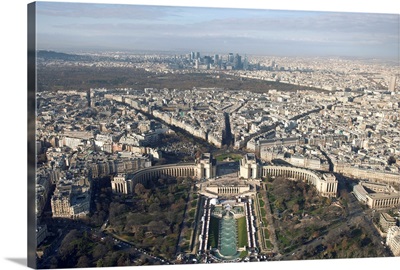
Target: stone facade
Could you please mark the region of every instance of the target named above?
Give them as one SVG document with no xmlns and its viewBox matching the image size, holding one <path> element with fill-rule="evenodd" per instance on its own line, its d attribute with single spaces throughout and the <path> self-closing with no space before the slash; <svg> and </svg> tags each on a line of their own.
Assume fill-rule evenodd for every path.
<svg viewBox="0 0 400 270">
<path fill-rule="evenodd" d="M 122 175 L 118 175 L 112 178 L 111 185 L 113 193 L 125 194 L 129 194 L 133 192 L 133 190 L 132 181 L 127 179 L 126 175 L 124 174 L 120 174 Z"/>
<path fill-rule="evenodd" d="M 400 256 L 400 227 L 397 226 L 393 226 L 388 229 L 386 243 L 391 250 L 394 256 Z"/>
<path fill-rule="evenodd" d="M 197 177 L 200 178 L 215 178 L 216 176 L 216 161 L 212 156 L 210 153 L 205 153 L 201 155 L 201 157 L 196 160 L 197 173 Z"/>
<path fill-rule="evenodd" d="M 395 219 L 388 214 L 386 213 L 381 213 L 380 215 L 380 219 L 379 223 L 381 226 L 384 232 L 387 232 L 389 228 L 396 225 L 396 219 Z"/>
<path fill-rule="evenodd" d="M 371 208 L 376 209 L 384 209 L 398 207 L 400 206 L 400 193 L 398 192 L 391 186 L 378 183 L 373 183 L 362 181 L 359 184 L 353 187 L 353 192 L 357 199 L 367 205 Z"/>
<path fill-rule="evenodd" d="M 51 200 L 52 215 L 56 218 L 77 218 L 85 216 L 89 213 L 90 205 L 90 194 L 89 187 L 83 187 L 65 184 L 61 182 L 56 188 L 56 190 Z"/>
<path fill-rule="evenodd" d="M 306 181 L 314 186 L 322 196 L 327 197 L 336 197 L 337 195 L 338 182 L 335 176 L 331 173 L 327 173 L 321 174 L 310 170 L 293 167 L 283 166 L 263 166 L 261 174 L 262 177 L 273 176 L 281 176 L 293 179 L 294 180 Z"/>
<path fill-rule="evenodd" d="M 223 186 L 215 185 L 211 185 L 206 188 L 207 191 L 220 195 L 236 195 L 248 192 L 250 191 L 250 186 L 248 185 L 239 185 L 235 186 L 233 185 Z"/>
<path fill-rule="evenodd" d="M 260 166 L 260 165 L 254 154 L 250 153 L 247 153 L 240 161 L 240 177 L 244 178 L 245 179 L 255 179 L 260 178 L 259 170 Z"/>
</svg>

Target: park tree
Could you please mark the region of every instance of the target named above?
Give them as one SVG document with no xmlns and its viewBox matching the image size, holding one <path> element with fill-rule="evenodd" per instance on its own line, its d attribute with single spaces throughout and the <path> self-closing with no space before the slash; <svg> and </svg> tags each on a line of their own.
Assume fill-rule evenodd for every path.
<svg viewBox="0 0 400 270">
<path fill-rule="evenodd" d="M 143 196 L 143 194 L 147 192 L 147 191 L 143 184 L 139 183 L 138 182 L 135 186 L 134 191 L 135 189 L 135 194 L 141 197 Z"/>
<path fill-rule="evenodd" d="M 134 235 L 134 239 L 139 242 L 142 242 L 145 236 L 145 232 L 144 228 L 140 226 L 139 228 L 139 225 Z"/>
<path fill-rule="evenodd" d="M 178 191 L 178 187 L 175 185 L 169 185 L 168 187 L 168 191 L 173 194 L 177 192 Z"/>
<path fill-rule="evenodd" d="M 195 152 L 195 158 L 197 159 L 201 157 L 202 153 L 202 151 L 198 150 Z"/>
<path fill-rule="evenodd" d="M 80 232 L 74 229 L 72 230 L 66 235 L 61 243 L 59 250 L 59 257 L 60 261 L 59 263 L 60 267 L 65 268 L 75 267 L 78 263 L 79 258 L 85 256 L 90 253 L 93 242 L 87 234 L 86 232 Z M 80 263 L 83 265 L 88 261 L 84 258 L 82 258 Z"/>
<path fill-rule="evenodd" d="M 152 203 L 149 207 L 149 209 L 148 209 L 150 213 L 155 214 L 159 213 L 161 209 L 160 206 L 160 204 L 156 202 Z"/>
<path fill-rule="evenodd" d="M 162 177 L 161 177 L 157 180 L 159 185 L 161 186 L 165 185 L 165 181 L 166 182 L 164 178 Z"/>
<path fill-rule="evenodd" d="M 293 205 L 292 208 L 293 213 L 296 213 L 294 214 L 298 213 L 299 209 L 300 209 L 299 204 L 297 204 L 297 203 Z"/>
<path fill-rule="evenodd" d="M 99 259 L 96 263 L 96 267 L 104 267 L 104 263 L 103 259 Z"/>
<path fill-rule="evenodd" d="M 125 204 L 116 202 L 112 202 L 110 205 L 109 212 L 110 222 L 115 222 L 117 218 L 128 210 Z"/>
<path fill-rule="evenodd" d="M 78 260 L 76 267 L 79 268 L 87 268 L 91 266 L 91 262 L 89 258 L 85 255 L 81 256 Z"/>
<path fill-rule="evenodd" d="M 117 265 L 120 266 L 129 266 L 130 261 L 129 256 L 128 254 L 124 253 L 122 253 L 118 259 L 117 261 Z"/>
<path fill-rule="evenodd" d="M 75 245 L 71 244 L 78 240 L 81 236 L 81 234 L 75 229 L 73 230 L 72 230 L 66 235 L 61 243 L 59 250 L 59 256 L 62 262 L 68 263 L 68 261 L 72 261 L 76 251 L 75 249 Z"/>
<path fill-rule="evenodd" d="M 394 156 L 390 156 L 388 159 L 387 163 L 389 164 L 387 165 L 391 165 L 396 163 L 396 158 Z"/>
<path fill-rule="evenodd" d="M 97 260 L 102 258 L 106 255 L 107 251 L 107 249 L 104 244 L 100 243 L 98 243 L 94 248 L 92 253 L 93 259 Z"/>
<path fill-rule="evenodd" d="M 58 265 L 58 261 L 57 257 L 52 257 L 50 260 L 50 268 L 56 268 L 60 267 Z"/>
</svg>

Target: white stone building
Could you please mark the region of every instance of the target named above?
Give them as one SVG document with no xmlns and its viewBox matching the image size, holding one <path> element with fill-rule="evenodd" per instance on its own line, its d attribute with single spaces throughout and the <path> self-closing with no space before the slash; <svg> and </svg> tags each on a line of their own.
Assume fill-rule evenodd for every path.
<svg viewBox="0 0 400 270">
<path fill-rule="evenodd" d="M 391 250 L 394 256 L 400 256 L 400 227 L 398 226 L 393 226 L 389 228 L 387 234 L 386 243 Z"/>
</svg>

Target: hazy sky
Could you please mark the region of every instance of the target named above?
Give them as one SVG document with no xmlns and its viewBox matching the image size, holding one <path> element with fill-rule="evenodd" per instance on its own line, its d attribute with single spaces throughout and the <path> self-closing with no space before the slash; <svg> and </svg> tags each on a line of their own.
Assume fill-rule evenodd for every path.
<svg viewBox="0 0 400 270">
<path fill-rule="evenodd" d="M 358 13 L 332 12 L 281 11 L 275 10 L 214 8 L 170 7 L 127 5 L 37 2 L 37 39 L 38 49 L 48 49 L 60 51 L 97 50 L 158 50 L 186 52 L 194 51 L 207 52 L 276 55 L 344 56 L 398 58 L 399 50 L 399 15 Z"/>
</svg>

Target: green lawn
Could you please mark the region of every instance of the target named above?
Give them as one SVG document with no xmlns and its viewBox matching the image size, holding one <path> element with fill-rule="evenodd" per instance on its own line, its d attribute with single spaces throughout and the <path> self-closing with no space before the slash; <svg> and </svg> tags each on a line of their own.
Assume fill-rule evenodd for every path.
<svg viewBox="0 0 400 270">
<path fill-rule="evenodd" d="M 191 201 L 191 207 L 196 207 L 197 203 L 197 199 L 195 199 Z"/>
<path fill-rule="evenodd" d="M 222 161 L 226 159 L 228 156 L 231 160 L 236 161 L 240 160 L 242 159 L 242 155 L 238 154 L 228 153 L 224 154 L 222 154 L 215 157 L 217 161 Z"/>
<path fill-rule="evenodd" d="M 264 207 L 265 205 L 264 201 L 261 199 L 259 199 L 259 201 L 260 207 Z"/>
<path fill-rule="evenodd" d="M 249 252 L 245 250 L 240 253 L 240 258 L 242 259 L 246 257 L 247 257 L 248 253 Z"/>
<path fill-rule="evenodd" d="M 290 240 L 285 236 L 287 235 L 285 235 L 280 232 L 278 232 L 277 235 L 278 241 L 281 242 L 284 247 L 285 247 L 289 246 L 290 242 Z"/>
<path fill-rule="evenodd" d="M 190 218 L 194 218 L 196 211 L 196 209 L 191 209 L 189 212 L 189 216 Z"/>
<path fill-rule="evenodd" d="M 265 239 L 269 239 L 270 236 L 269 233 L 268 229 L 264 229 L 264 233 Z"/>
<path fill-rule="evenodd" d="M 188 240 L 190 240 L 192 231 L 190 230 L 188 230 L 185 235 L 185 238 Z"/>
<path fill-rule="evenodd" d="M 238 228 L 238 246 L 241 247 L 246 246 L 248 243 L 247 234 L 246 217 L 242 217 L 237 220 Z"/>
<path fill-rule="evenodd" d="M 266 212 L 265 208 L 261 208 L 261 213 L 262 217 L 265 217 L 266 216 Z"/>
<path fill-rule="evenodd" d="M 186 224 L 188 228 L 192 228 L 191 227 L 193 223 L 193 219 L 190 219 L 186 221 Z"/>
<path fill-rule="evenodd" d="M 266 245 L 268 249 L 269 247 L 269 249 L 273 248 L 273 247 L 272 243 L 268 240 L 266 240 Z"/>
<path fill-rule="evenodd" d="M 267 219 L 264 217 L 262 217 L 263 226 L 267 226 L 268 224 Z"/>
</svg>

